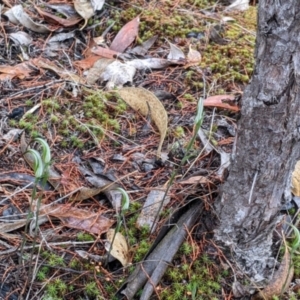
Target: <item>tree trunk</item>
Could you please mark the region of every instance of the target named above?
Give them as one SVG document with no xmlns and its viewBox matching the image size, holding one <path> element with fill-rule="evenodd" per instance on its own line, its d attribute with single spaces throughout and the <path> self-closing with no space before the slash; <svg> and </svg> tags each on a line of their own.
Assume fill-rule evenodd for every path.
<svg viewBox="0 0 300 300">
<path fill-rule="evenodd" d="M 275 260 L 272 252 L 273 232 L 276 225 L 281 219 L 280 210 L 283 204 L 290 200 L 284 197 L 285 191 L 290 191 L 290 177 L 295 165 L 296 161 L 300 159 L 300 7 L 300 1 L 294 0 L 260 0 L 259 5 L 256 50 L 256 66 L 250 85 L 246 88 L 242 101 L 241 117 L 238 123 L 238 134 L 227 181 L 223 186 L 217 209 L 220 221 L 220 225 L 216 231 L 215 238 L 223 243 L 230 252 L 234 260 L 244 273 L 257 283 L 270 279 L 271 273 Z"/>
</svg>

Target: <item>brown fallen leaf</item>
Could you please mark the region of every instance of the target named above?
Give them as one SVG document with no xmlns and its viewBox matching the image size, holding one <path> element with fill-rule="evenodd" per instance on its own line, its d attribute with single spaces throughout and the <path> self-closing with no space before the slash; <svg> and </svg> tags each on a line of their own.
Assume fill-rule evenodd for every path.
<svg viewBox="0 0 300 300">
<path fill-rule="evenodd" d="M 115 51 L 111 49 L 108 49 L 100 46 L 96 46 L 92 48 L 91 52 L 100 56 L 104 58 L 113 59 L 111 58 L 115 58 L 121 53 L 116 51 Z"/>
<path fill-rule="evenodd" d="M 50 61 L 51 60 L 43 59 L 39 59 L 33 59 L 34 64 L 39 67 L 42 68 L 51 70 L 61 77 L 62 78 L 68 80 L 76 82 L 74 83 L 79 83 L 83 81 L 79 76 L 74 73 L 64 69 L 59 68 L 55 63 Z"/>
<path fill-rule="evenodd" d="M 261 299 L 268 300 L 272 300 L 274 296 L 279 296 L 283 294 L 289 286 L 293 277 L 294 273 L 294 269 L 292 263 L 291 256 L 286 246 L 284 257 L 283 255 L 283 257 L 280 265 L 277 271 L 275 271 L 274 276 L 270 283 L 252 299 L 256 300 Z"/>
<path fill-rule="evenodd" d="M 110 255 L 117 259 L 125 267 L 130 263 L 128 255 L 129 249 L 127 242 L 124 236 L 119 232 L 115 233 L 115 229 L 109 229 L 107 232 L 107 241 L 105 244 L 105 250 L 110 251 Z"/>
<path fill-rule="evenodd" d="M 240 110 L 239 106 L 236 105 L 232 102 L 235 100 L 235 96 L 233 95 L 215 95 L 217 96 L 212 96 L 205 99 L 203 103 L 205 107 L 215 107 L 224 109 L 228 109 L 232 111 L 237 112 Z"/>
<path fill-rule="evenodd" d="M 194 176 L 192 177 L 191 177 L 185 180 L 178 182 L 181 184 L 206 184 L 210 182 L 206 177 L 202 176 Z"/>
<path fill-rule="evenodd" d="M 114 39 L 111 44 L 110 49 L 115 51 L 118 52 L 123 53 L 130 44 L 134 41 L 138 34 L 138 29 L 140 20 L 138 16 L 123 26 Z"/>
<path fill-rule="evenodd" d="M 65 27 L 69 27 L 73 26 L 77 24 L 81 21 L 81 18 L 79 17 L 74 17 L 66 19 L 65 18 L 57 17 L 57 16 L 50 13 L 44 11 L 38 7 L 36 6 L 34 6 L 35 8 L 42 17 L 46 20 L 55 24 L 57 24 L 61 25 Z"/>
<path fill-rule="evenodd" d="M 30 62 L 23 62 L 13 66 L 4 65 L 0 66 L 0 73 L 6 74 L 2 76 L 5 76 L 3 77 L 8 76 L 11 78 L 17 77 L 21 79 L 23 79 L 29 76 L 34 70 L 34 65 Z"/>
<path fill-rule="evenodd" d="M 75 61 L 74 64 L 76 66 L 84 70 L 90 69 L 95 63 L 95 62 L 99 60 L 99 56 L 97 55 L 92 55 L 84 59 L 79 61 Z"/>
<path fill-rule="evenodd" d="M 51 206 L 40 207 L 42 208 L 40 210 L 42 214 L 46 214 L 58 218 L 62 221 L 63 225 L 65 226 L 82 230 L 99 235 L 108 231 L 110 227 L 116 222 L 105 217 L 99 212 L 95 213 L 85 210 L 76 208 L 69 205 L 53 205 Z"/>
<path fill-rule="evenodd" d="M 28 221 L 27 219 L 22 219 L 20 220 L 14 220 L 13 222 L 7 223 L 0 223 L 0 234 L 7 233 L 15 230 L 25 226 Z"/>
<path fill-rule="evenodd" d="M 166 136 L 168 123 L 168 116 L 166 111 L 163 105 L 160 101 L 154 94 L 147 90 L 143 88 L 126 87 L 118 90 L 117 92 L 126 103 L 135 110 L 139 112 L 146 117 L 150 112 L 151 118 L 157 127 L 160 133 L 160 140 L 157 151 L 157 157 L 161 157 L 161 150 L 163 142 Z"/>
</svg>

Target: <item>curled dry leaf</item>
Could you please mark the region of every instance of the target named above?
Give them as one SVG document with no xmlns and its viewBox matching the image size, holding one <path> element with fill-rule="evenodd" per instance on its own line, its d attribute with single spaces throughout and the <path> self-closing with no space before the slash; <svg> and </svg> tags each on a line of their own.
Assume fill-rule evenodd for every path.
<svg viewBox="0 0 300 300">
<path fill-rule="evenodd" d="M 201 175 L 197 176 L 194 176 L 182 181 L 180 181 L 180 184 L 207 184 L 212 182 L 206 177 L 204 176 L 199 176 Z"/>
<path fill-rule="evenodd" d="M 107 232 L 114 222 L 114 221 L 109 219 L 105 217 L 101 213 L 96 213 L 90 212 L 86 210 L 76 208 L 69 205 L 54 205 L 50 206 L 41 206 L 40 211 L 41 213 L 53 216 L 60 219 L 64 225 L 64 226 L 77 229 L 84 230 L 88 232 L 101 235 L 103 233 Z"/>
<path fill-rule="evenodd" d="M 115 51 L 118 52 L 124 52 L 129 45 L 134 41 L 138 34 L 138 29 L 140 20 L 138 16 L 123 26 L 123 27 L 118 33 L 111 44 L 110 49 Z"/>
<path fill-rule="evenodd" d="M 2 78 L 11 78 L 17 77 L 21 79 L 23 79 L 27 77 L 32 73 L 34 69 L 34 64 L 33 66 L 32 62 L 23 62 L 14 66 L 4 65 L 0 66 L 0 73 L 1 73 L 5 74 L 5 76 L 4 76 L 1 74 L 0 76 L 0 80 L 1 82 Z"/>
<path fill-rule="evenodd" d="M 249 7 L 249 0 L 237 0 L 235 1 L 224 10 L 228 12 L 231 11 L 244 11 L 248 9 Z"/>
<path fill-rule="evenodd" d="M 292 192 L 295 196 L 300 197 L 300 161 L 297 161 L 295 168 L 292 174 L 292 189 L 291 187 Z"/>
<path fill-rule="evenodd" d="M 130 262 L 128 256 L 129 248 L 126 240 L 124 236 L 120 233 L 118 231 L 116 234 L 114 229 L 109 229 L 107 232 L 107 241 L 105 244 L 105 248 L 107 251 L 111 250 L 110 255 L 117 259 L 125 268 Z M 112 243 L 112 248 L 111 246 Z"/>
<path fill-rule="evenodd" d="M 160 133 L 160 140 L 157 151 L 157 157 L 161 157 L 161 150 L 163 142 L 166 136 L 168 123 L 168 116 L 166 111 L 163 105 L 160 101 L 154 94 L 143 88 L 126 87 L 118 90 L 118 93 L 125 102 L 131 107 L 135 110 L 140 112 L 142 115 L 147 116 L 150 112 L 151 118 L 157 127 Z"/>
<path fill-rule="evenodd" d="M 167 57 L 169 61 L 170 60 L 172 61 L 181 60 L 185 60 L 185 56 L 181 49 L 177 47 L 177 46 L 173 44 L 168 41 L 168 42 L 170 46 L 170 51 Z"/>
<path fill-rule="evenodd" d="M 127 61 L 126 64 L 134 67 L 137 69 L 141 70 L 148 69 L 161 69 L 166 67 L 170 65 L 172 63 L 167 60 L 162 58 L 147 58 L 143 59 L 135 59 Z"/>
<path fill-rule="evenodd" d="M 57 67 L 54 63 L 49 60 L 45 59 L 33 59 L 34 64 L 39 67 L 42 68 L 51 70 L 61 77 L 61 78 L 72 81 L 76 83 L 78 83 L 82 81 L 82 79 L 77 75 L 67 70 Z"/>
<path fill-rule="evenodd" d="M 110 49 L 105 48 L 101 46 L 97 46 L 92 48 L 91 52 L 100 56 L 104 58 L 108 58 L 111 59 L 117 57 L 120 53 Z"/>
<path fill-rule="evenodd" d="M 97 80 L 106 81 L 108 82 L 108 85 L 121 86 L 125 83 L 129 81 L 131 82 L 133 77 L 135 73 L 135 69 L 130 73 L 126 65 L 121 62 L 111 59 L 106 58 L 102 58 L 97 60 L 93 66 L 89 71 L 86 80 L 89 85 L 94 84 Z"/>
<path fill-rule="evenodd" d="M 75 0 L 74 3 L 75 10 L 76 10 L 81 17 L 85 20 L 84 25 L 79 29 L 82 30 L 86 27 L 89 18 L 93 16 L 94 15 L 94 11 L 90 1 L 86 0 Z"/>
<path fill-rule="evenodd" d="M 21 24 L 28 29 L 29 29 L 35 32 L 42 33 L 46 33 L 50 32 L 50 29 L 45 26 L 41 24 L 35 23 L 28 15 L 23 9 L 22 5 L 16 5 L 6 12 L 5 14 L 13 24 Z"/>
<path fill-rule="evenodd" d="M 13 222 L 7 223 L 0 223 L 0 234 L 1 234 L 13 231 L 18 229 L 24 226 L 25 226 L 28 221 L 27 219 L 22 219 L 20 220 L 14 220 Z"/>
<path fill-rule="evenodd" d="M 238 106 L 234 104 L 235 96 L 233 95 L 215 95 L 217 96 L 212 96 L 205 99 L 203 103 L 205 107 L 215 107 L 223 109 L 228 109 L 235 112 L 237 112 L 241 109 Z"/>
<path fill-rule="evenodd" d="M 275 296 L 279 296 L 283 294 L 289 286 L 293 277 L 294 271 L 294 269 L 292 263 L 291 256 L 286 246 L 284 257 L 283 255 L 283 257 L 280 265 L 277 271 L 275 271 L 274 276 L 270 283 L 261 291 L 254 297 L 254 300 L 262 299 L 267 300 L 271 300 Z"/>
<path fill-rule="evenodd" d="M 105 0 L 91 0 L 91 4 L 94 10 L 94 11 L 101 10 L 105 2 Z"/>
<path fill-rule="evenodd" d="M 19 32 L 16 32 L 9 34 L 9 37 L 18 45 L 23 45 L 27 46 L 32 43 L 33 40 L 31 36 L 28 34 L 22 31 L 17 31 Z"/>
<path fill-rule="evenodd" d="M 62 15 L 67 18 L 79 17 L 73 5 L 66 3 L 56 3 L 58 4 L 43 3 L 43 5 L 57 11 L 57 13 L 61 14 Z"/>
<path fill-rule="evenodd" d="M 191 44 L 189 47 L 189 51 L 187 56 L 188 64 L 190 65 L 197 64 L 201 62 L 201 55 L 199 51 L 198 53 L 198 51 L 191 48 Z"/>
<path fill-rule="evenodd" d="M 97 61 L 99 60 L 99 56 L 95 55 L 92 55 L 84 59 L 79 61 L 75 61 L 74 64 L 76 66 L 84 70 L 90 69 L 96 62 Z"/>
<path fill-rule="evenodd" d="M 144 42 L 140 45 L 135 47 L 129 51 L 130 54 L 141 55 L 141 56 L 145 55 L 155 42 L 157 40 L 158 36 L 154 36 Z"/>
<path fill-rule="evenodd" d="M 52 23 L 61 25 L 65 27 L 70 27 L 75 25 L 81 21 L 81 19 L 79 16 L 75 17 L 71 17 L 66 19 L 64 18 L 59 17 L 55 15 L 42 10 L 39 7 L 35 6 L 35 8 L 42 17 Z"/>
</svg>

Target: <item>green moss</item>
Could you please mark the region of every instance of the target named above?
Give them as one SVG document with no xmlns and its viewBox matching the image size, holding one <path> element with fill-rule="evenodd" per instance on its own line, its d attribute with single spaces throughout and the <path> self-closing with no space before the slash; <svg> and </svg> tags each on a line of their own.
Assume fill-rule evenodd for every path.
<svg viewBox="0 0 300 300">
<path fill-rule="evenodd" d="M 185 136 L 185 133 L 183 127 L 179 126 L 176 126 L 174 132 L 174 136 L 177 138 L 181 138 Z"/>
<path fill-rule="evenodd" d="M 53 253 L 51 253 L 47 260 L 49 265 L 54 267 L 57 266 L 65 266 L 64 258 Z"/>
<path fill-rule="evenodd" d="M 31 100 L 26 100 L 25 103 L 26 106 L 31 107 L 33 106 L 33 101 Z"/>
<path fill-rule="evenodd" d="M 85 241 L 94 241 L 95 239 L 92 235 L 84 232 L 80 232 L 78 233 L 77 234 L 77 240 L 82 242 Z"/>
<path fill-rule="evenodd" d="M 96 282 L 90 282 L 85 285 L 85 290 L 88 296 L 94 297 L 100 295 L 100 293 L 96 284 Z"/>
</svg>

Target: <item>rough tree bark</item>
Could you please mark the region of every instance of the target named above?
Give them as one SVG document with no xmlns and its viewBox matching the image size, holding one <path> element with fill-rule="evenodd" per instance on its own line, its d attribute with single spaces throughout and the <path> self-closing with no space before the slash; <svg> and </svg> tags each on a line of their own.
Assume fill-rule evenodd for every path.
<svg viewBox="0 0 300 300">
<path fill-rule="evenodd" d="M 255 54 L 256 60 L 255 70 L 250 85 L 246 88 L 242 101 L 241 117 L 238 123 L 238 134 L 236 144 L 236 149 L 233 153 L 229 176 L 222 188 L 220 202 L 217 206 L 220 221 L 220 225 L 216 231 L 215 238 L 228 248 L 238 266 L 256 283 L 270 279 L 272 267 L 275 261 L 271 248 L 274 228 L 282 217 L 279 212 L 283 204 L 289 201 L 288 197 L 284 197 L 285 191 L 290 191 L 290 175 L 294 168 L 296 161 L 300 159 L 300 12 L 300 1 L 294 0 L 259 0 L 257 37 Z"/>
</svg>

